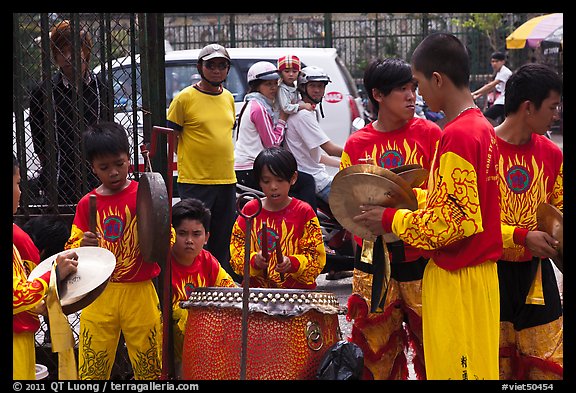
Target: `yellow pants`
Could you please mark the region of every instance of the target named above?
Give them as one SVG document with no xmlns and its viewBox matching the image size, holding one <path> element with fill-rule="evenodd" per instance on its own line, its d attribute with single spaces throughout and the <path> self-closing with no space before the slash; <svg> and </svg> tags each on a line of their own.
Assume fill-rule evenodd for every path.
<svg viewBox="0 0 576 393">
<path fill-rule="evenodd" d="M 129 283 L 109 283 L 101 295 L 91 304 L 82 311 L 80 318 L 79 358 L 79 379 L 96 379 L 100 380 L 109 379 L 114 362 L 120 334 L 123 334 L 134 373 L 134 378 L 138 380 L 146 380 L 159 379 L 161 372 L 162 324 L 160 307 L 157 293 L 152 282 L 148 280 L 143 282 Z"/>
<path fill-rule="evenodd" d="M 34 332 L 25 332 L 21 333 L 13 333 L 13 380 L 35 380 L 36 376 L 36 371 L 35 367 L 36 359 L 35 353 Z"/>
<path fill-rule="evenodd" d="M 448 271 L 438 267 L 431 259 L 424 271 L 422 290 L 423 343 L 427 379 L 437 379 L 472 380 L 499 380 L 499 344 L 500 310 L 498 278 L 496 261 L 489 261 L 473 267 L 462 268 L 455 271 Z"/>
</svg>

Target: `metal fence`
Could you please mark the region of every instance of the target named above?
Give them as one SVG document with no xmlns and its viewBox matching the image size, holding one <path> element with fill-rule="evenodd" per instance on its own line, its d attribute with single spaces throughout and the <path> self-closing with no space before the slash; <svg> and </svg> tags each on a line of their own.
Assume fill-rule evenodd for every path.
<svg viewBox="0 0 576 393">
<path fill-rule="evenodd" d="M 477 30 L 462 27 L 461 22 L 468 18 L 466 14 L 155 14 L 14 13 L 13 18 L 13 151 L 20 161 L 22 198 L 15 220 L 21 224 L 33 215 L 54 213 L 72 218 L 77 200 L 89 190 L 89 170 L 85 162 L 80 136 L 86 125 L 81 121 L 87 109 L 80 98 L 81 94 L 76 94 L 71 108 L 75 121 L 69 125 L 75 136 L 72 144 L 59 147 L 73 157 L 77 174 L 73 194 L 60 195 L 55 171 L 57 155 L 49 153 L 45 164 L 48 176 L 47 188 L 43 190 L 39 183 L 42 165 L 33 144 L 29 121 L 31 92 L 54 74 L 57 69 L 50 53 L 49 32 L 55 24 L 65 19 L 70 20 L 74 33 L 86 28 L 91 34 L 94 41 L 89 67 L 98 71 L 108 94 L 103 99 L 102 118 L 119 121 L 127 130 L 132 146 L 131 157 L 134 170 L 130 175 L 138 179 L 138 168 L 143 161 L 138 148 L 144 141 L 149 142 L 151 126 L 165 124 L 164 50 L 199 48 L 210 42 L 218 42 L 228 47 L 269 47 L 273 46 L 334 47 L 360 85 L 365 66 L 375 57 L 399 57 L 408 60 L 413 50 L 423 37 L 434 31 L 449 31 L 459 36 L 471 49 L 473 88 L 486 82 L 492 73 L 489 60 L 492 49 L 486 37 Z M 48 136 L 46 150 L 57 151 L 57 140 L 54 122 L 55 111 L 50 99 L 54 86 L 48 82 L 42 91 L 41 109 L 45 116 L 44 131 Z M 43 319 L 37 338 L 38 358 L 48 366 L 52 377 L 56 377 L 57 361 L 50 348 L 48 326 Z M 113 373 L 116 378 L 129 377 L 131 372 L 125 349 L 121 342 Z M 140 55 L 140 66 L 113 72 L 113 60 L 125 56 L 133 62 Z M 508 28 L 526 20 L 526 14 L 507 14 L 508 19 L 499 33 L 503 42 Z M 517 51 L 509 56 L 512 69 L 531 56 L 528 51 Z M 68 317 L 78 340 L 79 313 Z M 78 42 L 74 42 L 73 60 L 77 67 L 81 60 Z M 162 162 L 155 167 L 163 174 Z"/>
</svg>

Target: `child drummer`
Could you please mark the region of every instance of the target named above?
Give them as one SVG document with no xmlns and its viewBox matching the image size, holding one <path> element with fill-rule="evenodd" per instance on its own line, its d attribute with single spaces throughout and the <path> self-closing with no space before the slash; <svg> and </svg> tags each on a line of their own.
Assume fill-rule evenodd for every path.
<svg viewBox="0 0 576 393">
<path fill-rule="evenodd" d="M 230 248 L 231 254 L 231 265 L 237 274 L 244 275 L 246 223 L 251 222 L 250 257 L 250 287 L 298 289 L 316 289 L 316 279 L 326 264 L 326 255 L 319 221 L 312 207 L 305 202 L 288 195 L 291 186 L 297 181 L 297 163 L 292 153 L 280 147 L 271 147 L 260 152 L 254 161 L 253 172 L 265 196 L 262 200 L 262 211 L 253 219 L 247 220 L 241 215 L 237 218 L 232 231 Z M 258 211 L 259 202 L 256 198 L 246 203 L 242 210 L 243 215 L 250 217 Z"/>
</svg>

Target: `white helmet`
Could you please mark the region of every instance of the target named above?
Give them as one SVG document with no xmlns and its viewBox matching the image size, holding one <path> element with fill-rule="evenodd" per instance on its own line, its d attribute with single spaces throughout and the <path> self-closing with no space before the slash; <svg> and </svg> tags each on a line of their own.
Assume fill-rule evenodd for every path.
<svg viewBox="0 0 576 393">
<path fill-rule="evenodd" d="M 247 75 L 247 79 L 248 83 L 249 83 L 255 80 L 275 80 L 280 78 L 280 75 L 278 74 L 278 70 L 275 65 L 269 62 L 265 61 L 259 61 L 252 65 L 249 69 Z"/>
<path fill-rule="evenodd" d="M 319 67 L 315 66 L 308 66 L 301 69 L 298 76 L 298 85 L 304 85 L 309 82 L 325 82 L 325 84 L 331 82 L 330 78 L 324 71 L 324 70 Z"/>
</svg>

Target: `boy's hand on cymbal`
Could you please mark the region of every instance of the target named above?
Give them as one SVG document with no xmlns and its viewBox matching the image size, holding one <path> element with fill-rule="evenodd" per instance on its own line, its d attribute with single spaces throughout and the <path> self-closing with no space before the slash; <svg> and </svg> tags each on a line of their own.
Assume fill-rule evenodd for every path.
<svg viewBox="0 0 576 393">
<path fill-rule="evenodd" d="M 59 254 L 56 258 L 57 267 L 56 267 L 59 279 L 62 280 L 68 276 L 77 272 L 78 260 L 78 256 L 76 252 L 72 250 L 68 250 Z"/>
</svg>

